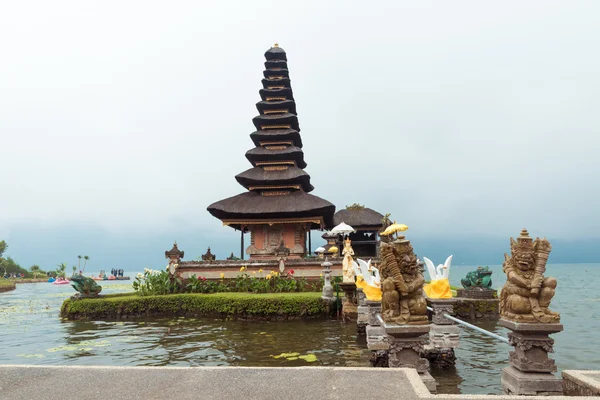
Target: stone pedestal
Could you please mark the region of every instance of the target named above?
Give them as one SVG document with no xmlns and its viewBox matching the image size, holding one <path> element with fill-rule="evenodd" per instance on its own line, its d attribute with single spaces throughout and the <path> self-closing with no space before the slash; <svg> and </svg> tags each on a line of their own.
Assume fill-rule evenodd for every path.
<svg viewBox="0 0 600 400">
<path fill-rule="evenodd" d="M 320 265 L 323 267 L 324 285 L 322 291 L 322 298 L 330 302 L 334 301 L 335 299 L 333 292 L 333 287 L 331 284 L 331 269 L 332 263 L 326 260 Z"/>
<path fill-rule="evenodd" d="M 371 326 L 380 326 L 380 323 L 378 317 L 377 319 L 377 314 L 381 314 L 381 303 L 380 301 L 376 301 L 366 300 L 365 302 L 365 306 L 368 307 L 368 312 L 369 316 L 368 323 Z"/>
<path fill-rule="evenodd" d="M 413 368 L 417 370 L 428 390 L 432 393 L 436 393 L 436 383 L 429 373 L 429 364 L 428 360 L 422 357 L 424 345 L 427 343 L 427 335 L 430 329 L 430 325 L 403 325 L 382 323 L 382 326 L 387 336 L 389 344 L 389 362 L 388 364 L 390 368 Z"/>
<path fill-rule="evenodd" d="M 429 345 L 425 347 L 425 354 L 432 367 L 443 368 L 454 367 L 456 358 L 453 350 L 459 346 L 459 327 L 454 324 L 454 322 L 444 316 L 444 314 L 453 315 L 453 306 L 457 303 L 456 299 L 451 299 L 427 299 L 428 304 L 433 310 L 431 313 L 432 323 L 429 335 Z"/>
<path fill-rule="evenodd" d="M 366 307 L 368 310 L 368 320 L 366 328 L 366 332 L 367 348 L 372 351 L 372 355 L 370 361 L 371 366 L 376 367 L 388 367 L 389 351 L 389 345 L 387 336 L 384 328 L 380 326 L 379 318 L 377 320 L 377 316 L 381 311 L 381 302 L 366 300 L 364 306 L 359 307 Z"/>
<path fill-rule="evenodd" d="M 473 288 L 469 289 L 457 289 L 457 297 L 461 298 L 480 299 L 493 299 L 497 298 L 497 291 L 493 289 L 481 288 Z"/>
<path fill-rule="evenodd" d="M 499 312 L 499 301 L 497 291 L 493 289 L 475 288 L 470 289 L 458 289 L 456 299 L 457 303 L 454 306 L 454 314 L 462 319 L 474 321 L 481 320 L 497 321 L 500 317 Z"/>
<path fill-rule="evenodd" d="M 356 321 L 358 312 L 357 306 L 355 302 L 355 298 L 354 293 L 355 293 L 356 285 L 354 282 L 343 282 L 339 284 L 341 289 L 344 291 L 345 295 L 344 301 L 342 305 L 342 314 L 344 321 Z"/>
<path fill-rule="evenodd" d="M 357 334 L 360 336 L 364 336 L 366 333 L 366 326 L 368 325 L 369 317 L 369 307 L 365 305 L 366 297 L 364 293 L 362 288 L 357 288 L 356 290 L 358 306 L 357 311 Z"/>
<path fill-rule="evenodd" d="M 515 349 L 509 353 L 510 366 L 502 370 L 502 386 L 505 393 L 516 395 L 562 395 L 562 379 L 552 374 L 558 370 L 554 361 L 548 357 L 548 353 L 553 352 L 553 346 L 554 340 L 548 336 L 563 330 L 563 325 L 558 323 L 522 323 L 501 319 L 499 324 L 513 331 L 508 334 L 510 343 Z"/>
</svg>

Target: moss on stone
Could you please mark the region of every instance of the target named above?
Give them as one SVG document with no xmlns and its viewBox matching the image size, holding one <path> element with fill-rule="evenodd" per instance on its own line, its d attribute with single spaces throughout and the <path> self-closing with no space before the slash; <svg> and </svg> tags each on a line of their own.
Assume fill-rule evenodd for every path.
<svg viewBox="0 0 600 400">
<path fill-rule="evenodd" d="M 272 319 L 305 318 L 326 315 L 329 309 L 327 303 L 322 300 L 320 293 L 295 293 L 261 294 L 234 293 L 198 294 L 182 294 L 151 296 L 139 296 L 134 293 L 108 295 L 92 299 L 65 300 L 61 308 L 61 317 L 71 319 L 114 319 L 157 316 L 214 315 L 230 318 L 249 319 Z"/>
</svg>

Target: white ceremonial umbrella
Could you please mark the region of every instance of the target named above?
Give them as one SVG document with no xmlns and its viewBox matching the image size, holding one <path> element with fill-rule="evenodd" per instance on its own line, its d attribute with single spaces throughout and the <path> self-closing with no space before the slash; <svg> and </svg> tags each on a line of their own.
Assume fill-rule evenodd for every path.
<svg viewBox="0 0 600 400">
<path fill-rule="evenodd" d="M 343 222 L 342 222 L 331 230 L 331 233 L 336 234 L 340 234 L 345 235 L 351 233 L 356 232 L 355 229 L 348 225 Z"/>
<path fill-rule="evenodd" d="M 319 247 L 313 252 L 318 253 L 323 253 L 325 250 L 325 248 L 323 247 Z"/>
</svg>

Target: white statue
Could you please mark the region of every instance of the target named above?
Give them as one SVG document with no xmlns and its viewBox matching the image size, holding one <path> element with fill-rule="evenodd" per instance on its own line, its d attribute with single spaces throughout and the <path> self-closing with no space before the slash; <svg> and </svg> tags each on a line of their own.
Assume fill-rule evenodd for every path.
<svg viewBox="0 0 600 400">
<path fill-rule="evenodd" d="M 343 269 L 343 282 L 354 282 L 353 259 L 354 252 L 351 246 L 351 241 L 349 238 L 344 241 L 344 248 L 342 252 L 344 256 L 342 263 Z"/>
<path fill-rule="evenodd" d="M 448 257 L 443 266 L 442 264 L 438 265 L 437 270 L 434 266 L 434 263 L 429 259 L 427 257 L 423 257 L 423 259 L 427 268 L 429 276 L 431 281 L 442 279 L 449 279 L 449 272 L 452 259 L 452 255 Z"/>
<path fill-rule="evenodd" d="M 433 263 L 430 259 L 423 257 L 426 266 L 430 277 L 430 283 L 424 285 L 423 289 L 427 297 L 435 299 L 447 299 L 452 298 L 452 292 L 449 281 L 449 272 L 452 259 L 452 255 L 445 260 L 444 265 L 439 265 L 436 270 Z"/>
</svg>

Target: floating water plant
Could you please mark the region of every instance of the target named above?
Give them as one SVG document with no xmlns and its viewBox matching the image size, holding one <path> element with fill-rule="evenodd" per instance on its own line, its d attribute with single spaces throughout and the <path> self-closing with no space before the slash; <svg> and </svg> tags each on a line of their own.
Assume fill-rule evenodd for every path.
<svg viewBox="0 0 600 400">
<path fill-rule="evenodd" d="M 314 354 L 310 353 L 309 353 L 305 355 L 299 355 L 301 354 L 297 352 L 294 352 L 290 353 L 283 353 L 279 355 L 273 356 L 274 355 L 270 356 L 276 359 L 283 358 L 284 358 L 289 361 L 293 361 L 296 360 L 301 359 L 307 362 L 314 362 L 318 360 L 316 356 Z"/>
</svg>

